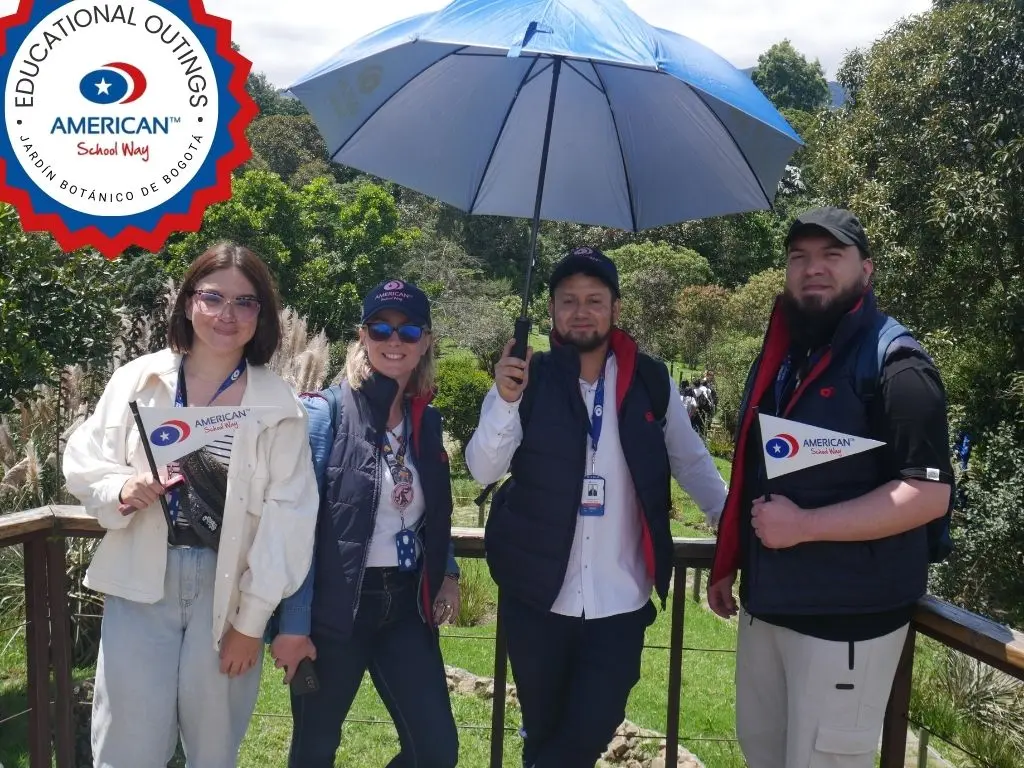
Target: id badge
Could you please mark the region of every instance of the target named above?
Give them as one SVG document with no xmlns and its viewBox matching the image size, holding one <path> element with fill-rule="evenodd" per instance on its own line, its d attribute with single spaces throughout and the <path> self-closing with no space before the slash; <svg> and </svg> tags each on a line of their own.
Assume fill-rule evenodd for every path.
<svg viewBox="0 0 1024 768">
<path fill-rule="evenodd" d="M 595 475 L 588 475 L 584 477 L 580 514 L 586 516 L 603 516 L 605 499 L 605 481 L 603 477 Z"/>
<path fill-rule="evenodd" d="M 408 572 L 416 570 L 417 565 L 416 546 L 416 536 L 414 532 L 406 528 L 399 531 L 395 536 L 399 572 Z"/>
</svg>

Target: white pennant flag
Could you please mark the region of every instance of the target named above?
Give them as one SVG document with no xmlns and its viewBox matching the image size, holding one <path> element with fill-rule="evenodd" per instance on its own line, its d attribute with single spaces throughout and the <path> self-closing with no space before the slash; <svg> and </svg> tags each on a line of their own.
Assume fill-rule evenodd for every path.
<svg viewBox="0 0 1024 768">
<path fill-rule="evenodd" d="M 202 448 L 220 438 L 233 433 L 246 421 L 258 420 L 270 413 L 281 410 L 275 406 L 228 406 L 224 407 L 176 407 L 168 408 L 142 407 L 138 408 L 145 430 L 145 436 L 148 441 L 157 466 L 164 466 L 186 455 Z"/>
<path fill-rule="evenodd" d="M 864 452 L 882 446 L 884 442 L 833 431 L 790 420 L 759 414 L 762 445 L 768 479 Z"/>
</svg>

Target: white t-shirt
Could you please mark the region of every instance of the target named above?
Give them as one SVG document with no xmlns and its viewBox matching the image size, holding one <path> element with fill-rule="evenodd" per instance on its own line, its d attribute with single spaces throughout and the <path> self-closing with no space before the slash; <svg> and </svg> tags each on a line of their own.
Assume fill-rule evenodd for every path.
<svg viewBox="0 0 1024 768">
<path fill-rule="evenodd" d="M 375 525 L 369 544 L 369 550 L 366 563 L 366 567 L 396 567 L 398 563 L 395 537 L 402 528 L 402 515 L 392 501 L 392 493 L 395 487 L 395 483 L 387 461 L 382 454 L 379 458 L 382 481 Z M 404 459 L 405 465 L 413 474 L 413 501 L 404 511 L 404 520 L 406 528 L 415 530 L 425 510 L 425 505 L 420 478 L 412 459 L 412 446 L 408 447 Z M 386 435 L 396 456 L 400 448 L 400 442 L 394 438 L 404 438 L 404 422 Z"/>
</svg>

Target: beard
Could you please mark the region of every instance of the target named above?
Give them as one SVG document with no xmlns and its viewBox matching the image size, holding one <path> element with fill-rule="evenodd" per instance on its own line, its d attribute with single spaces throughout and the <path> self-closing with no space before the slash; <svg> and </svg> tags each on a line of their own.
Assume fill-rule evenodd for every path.
<svg viewBox="0 0 1024 768">
<path fill-rule="evenodd" d="M 813 296 L 800 300 L 787 287 L 783 294 L 782 309 L 794 344 L 801 348 L 813 350 L 827 344 L 832 338 L 841 320 L 860 300 L 864 293 L 866 286 L 858 284 L 842 291 L 833 298 L 825 299 L 819 296 Z"/>
<path fill-rule="evenodd" d="M 588 334 L 575 334 L 571 332 L 568 334 L 559 334 L 562 342 L 566 345 L 575 347 L 579 353 L 587 353 L 598 349 L 610 339 L 611 332 L 610 329 L 607 333 L 601 334 L 596 331 Z"/>
</svg>

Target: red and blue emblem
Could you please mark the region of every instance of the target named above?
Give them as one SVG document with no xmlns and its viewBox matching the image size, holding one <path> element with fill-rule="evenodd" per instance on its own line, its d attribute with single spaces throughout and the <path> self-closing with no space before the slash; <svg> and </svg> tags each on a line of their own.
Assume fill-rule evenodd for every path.
<svg viewBox="0 0 1024 768">
<path fill-rule="evenodd" d="M 3 125 L 0 129 L 0 199 L 16 207 L 24 230 L 49 232 L 64 251 L 90 247 L 113 259 L 132 246 L 158 252 L 172 232 L 198 230 L 208 206 L 231 198 L 231 173 L 252 156 L 245 131 L 259 110 L 244 86 L 252 64 L 232 49 L 230 21 L 206 13 L 202 0 L 124 0 L 112 5 L 86 0 L 21 0 L 16 13 L 0 19 L 0 74 L 3 84 Z"/>
<path fill-rule="evenodd" d="M 792 435 L 785 433 L 781 433 L 768 440 L 765 446 L 766 453 L 770 458 L 779 459 L 783 459 L 795 457 L 799 451 L 799 443 Z"/>
<path fill-rule="evenodd" d="M 185 441 L 190 435 L 191 430 L 188 424 L 181 420 L 167 420 L 150 433 L 150 442 L 154 445 L 160 447 L 165 447 Z"/>
</svg>

